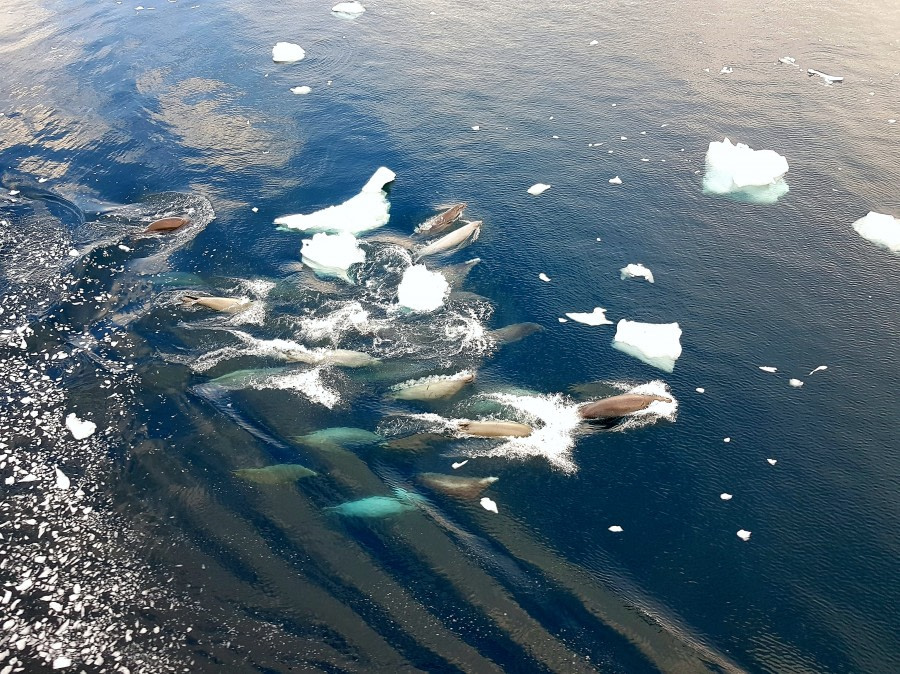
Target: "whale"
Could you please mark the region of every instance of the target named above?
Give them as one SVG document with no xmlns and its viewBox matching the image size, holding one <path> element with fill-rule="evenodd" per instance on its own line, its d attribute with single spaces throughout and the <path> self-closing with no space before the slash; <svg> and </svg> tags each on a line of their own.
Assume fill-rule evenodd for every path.
<svg viewBox="0 0 900 674">
<path fill-rule="evenodd" d="M 469 273 L 475 266 L 481 262 L 481 258 L 474 258 L 465 262 L 452 265 L 439 270 L 451 287 L 455 289 L 462 285 Z"/>
<path fill-rule="evenodd" d="M 416 252 L 417 259 L 438 253 L 445 252 L 455 248 L 460 247 L 468 240 L 474 241 L 478 238 L 483 221 L 472 221 L 452 231 L 448 234 L 423 247 Z"/>
<path fill-rule="evenodd" d="M 497 420 L 487 420 L 483 421 L 469 420 L 463 420 L 458 422 L 457 426 L 458 430 L 470 436 L 490 438 L 497 437 L 527 437 L 531 435 L 533 430 L 530 426 L 516 422 Z"/>
<path fill-rule="evenodd" d="M 445 230 L 457 220 L 465 209 L 467 204 L 463 202 L 452 206 L 444 212 L 430 218 L 420 225 L 415 228 L 414 233 L 427 236 L 433 236 Z"/>
<path fill-rule="evenodd" d="M 202 296 L 186 294 L 182 296 L 182 302 L 184 306 L 194 306 L 198 305 L 221 312 L 234 313 L 241 311 L 248 307 L 250 303 L 248 299 L 207 296 Z"/>
<path fill-rule="evenodd" d="M 544 330 L 542 326 L 536 323 L 530 322 L 525 322 L 510 325 L 494 330 L 488 332 L 488 336 L 492 338 L 497 344 L 502 345 L 513 343 L 525 338 L 536 332 Z"/>
<path fill-rule="evenodd" d="M 428 472 L 417 475 L 418 481 L 432 489 L 454 497 L 471 498 L 477 495 L 500 478 L 494 477 L 469 477 Z"/>
<path fill-rule="evenodd" d="M 240 478 L 257 484 L 270 485 L 279 485 L 290 484 L 301 478 L 317 476 L 317 473 L 299 464 L 277 464 L 259 468 L 244 468 L 233 471 L 234 475 Z"/>
<path fill-rule="evenodd" d="M 584 419 L 606 419 L 622 417 L 645 409 L 655 401 L 672 402 L 671 398 L 650 394 L 644 394 L 626 393 L 583 404 L 579 408 L 579 415 Z"/>
<path fill-rule="evenodd" d="M 452 375 L 443 375 L 426 377 L 421 379 L 404 382 L 394 386 L 391 393 L 392 397 L 399 400 L 433 400 L 451 397 L 461 390 L 466 385 L 475 380 L 475 373 L 464 371 Z"/>
<path fill-rule="evenodd" d="M 400 488 L 394 488 L 394 497 L 386 496 L 373 496 L 347 502 L 324 509 L 345 517 L 376 518 L 387 517 L 417 509 L 417 504 L 425 500 L 419 495 Z"/>
<path fill-rule="evenodd" d="M 149 232 L 168 233 L 179 229 L 190 223 L 191 219 L 185 216 L 173 216 L 159 219 L 148 225 L 144 232 Z"/>
<path fill-rule="evenodd" d="M 384 443 L 385 439 L 380 435 L 364 429 L 351 427 L 333 427 L 315 431 L 309 434 L 292 438 L 295 442 L 309 446 L 329 449 L 335 445 L 346 448 L 356 449 Z"/>
</svg>

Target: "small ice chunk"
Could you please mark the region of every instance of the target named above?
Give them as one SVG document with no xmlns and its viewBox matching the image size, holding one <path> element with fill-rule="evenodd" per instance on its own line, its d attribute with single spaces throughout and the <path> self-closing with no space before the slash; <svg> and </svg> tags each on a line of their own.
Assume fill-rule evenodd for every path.
<svg viewBox="0 0 900 674">
<path fill-rule="evenodd" d="M 728 443 L 730 443 L 731 439 L 730 437 L 725 437 L 724 439 L 723 437 L 723 442 Z"/>
<path fill-rule="evenodd" d="M 335 276 L 349 282 L 348 270 L 351 264 L 365 262 L 365 252 L 360 248 L 357 240 L 353 234 L 346 232 L 341 232 L 336 234 L 318 233 L 311 238 L 302 241 L 301 256 L 302 262 L 319 274 L 327 276 Z"/>
<path fill-rule="evenodd" d="M 791 378 L 788 383 L 793 387 L 802 387 L 804 383 L 800 380 L 793 378 Z"/>
<path fill-rule="evenodd" d="M 841 76 L 836 76 L 828 75 L 820 71 L 813 69 L 808 69 L 807 72 L 810 76 L 816 75 L 822 78 L 826 83 L 830 83 L 843 82 L 844 78 Z"/>
<path fill-rule="evenodd" d="M 79 256 L 79 252 L 75 249 L 70 249 L 67 254 L 71 257 L 77 257 Z"/>
<path fill-rule="evenodd" d="M 480 501 L 480 505 L 485 509 L 493 512 L 498 513 L 497 503 L 491 499 L 487 497 L 483 497 Z"/>
<path fill-rule="evenodd" d="M 759 369 L 765 372 L 772 373 L 773 373 L 777 372 L 777 367 L 771 366 L 759 366 Z"/>
<path fill-rule="evenodd" d="M 821 371 L 827 370 L 829 366 L 822 365 L 815 368 L 810 372 L 808 376 L 810 376 L 815 373 Z"/>
<path fill-rule="evenodd" d="M 733 73 L 733 67 L 724 66 L 723 67 L 720 71 L 720 74 L 729 74 Z"/>
<path fill-rule="evenodd" d="M 698 386 L 695 390 L 696 392 L 701 394 L 704 393 L 705 393 L 705 388 L 699 387 Z"/>
<path fill-rule="evenodd" d="M 740 529 L 742 530 L 738 530 L 737 535 L 740 538 L 744 541 L 745 541 L 749 540 L 751 536 L 751 532 L 746 530 Z"/>
<path fill-rule="evenodd" d="M 594 46 L 599 44 L 598 40 L 594 39 L 596 40 L 592 40 L 589 44 L 589 46 Z"/>
<path fill-rule="evenodd" d="M 652 271 L 642 264 L 636 263 L 630 263 L 625 267 L 620 269 L 620 278 L 623 280 L 630 278 L 645 278 L 649 283 L 654 283 L 654 277 Z"/>
<path fill-rule="evenodd" d="M 478 125 L 474 125 L 470 128 L 474 131 L 478 131 L 480 130 L 480 126 Z"/>
<path fill-rule="evenodd" d="M 613 525 L 609 527 L 608 528 L 609 531 L 615 533 L 619 533 L 623 531 L 622 527 L 618 525 Z"/>
<path fill-rule="evenodd" d="M 795 65 L 795 58 L 789 56 L 785 56 L 778 59 L 779 62 L 785 64 L 791 65 Z"/>
<path fill-rule="evenodd" d="M 893 124 L 896 123 L 897 120 L 892 118 L 887 120 L 889 124 Z"/>
<path fill-rule="evenodd" d="M 777 461 L 776 459 L 768 458 L 767 461 L 770 465 L 776 465 Z"/>
<path fill-rule="evenodd" d="M 449 284 L 443 275 L 437 271 L 430 271 L 422 264 L 407 267 L 398 288 L 398 301 L 401 306 L 414 311 L 429 312 L 441 307 L 449 290 Z"/>
<path fill-rule="evenodd" d="M 787 159 L 773 150 L 754 150 L 742 143 L 735 145 L 726 137 L 722 142 L 710 142 L 706 157 L 706 170 L 703 180 L 703 188 L 705 192 L 713 194 L 731 194 L 755 203 L 771 204 L 788 192 L 788 186 L 783 177 L 789 171 Z"/>
<path fill-rule="evenodd" d="M 538 278 L 543 281 L 545 282 L 549 282 L 552 280 L 543 272 L 539 274 Z"/>
<path fill-rule="evenodd" d="M 272 51 L 273 57 L 273 61 L 277 63 L 290 63 L 302 60 L 305 56 L 305 50 L 297 44 L 286 42 L 277 42 Z"/>
<path fill-rule="evenodd" d="M 613 178 L 609 179 L 608 183 L 615 185 L 621 185 L 623 182 L 619 176 L 618 175 Z"/>
<path fill-rule="evenodd" d="M 68 490 L 71 485 L 70 479 L 58 468 L 56 468 L 56 489 Z"/>
<path fill-rule="evenodd" d="M 38 183 L 42 183 L 47 182 L 48 179 L 44 177 L 42 177 L 38 179 Z"/>
<path fill-rule="evenodd" d="M 900 253 L 900 220 L 890 215 L 877 213 L 870 211 L 867 215 L 854 222 L 852 227 L 859 235 L 871 242 L 886 248 L 896 253 Z"/>
<path fill-rule="evenodd" d="M 566 313 L 567 317 L 573 320 L 587 325 L 596 326 L 608 324 L 612 324 L 612 322 L 606 318 L 605 314 L 606 310 L 596 306 L 591 313 Z"/>
<path fill-rule="evenodd" d="M 21 192 L 18 190 L 12 189 L 14 190 L 9 190 L 9 195 L 12 196 L 18 195 Z"/>
<path fill-rule="evenodd" d="M 455 462 L 451 464 L 451 465 L 454 470 L 458 469 L 468 463 L 468 459 L 467 459 L 460 462 Z"/>
<path fill-rule="evenodd" d="M 65 420 L 65 424 L 76 440 L 85 439 L 94 433 L 97 425 L 92 422 L 79 419 L 75 413 L 69 413 Z"/>
<path fill-rule="evenodd" d="M 724 492 L 720 494 L 720 498 L 723 500 L 730 500 L 733 498 L 733 494 L 725 493 Z"/>
<path fill-rule="evenodd" d="M 559 317 L 558 320 L 561 323 L 565 323 L 569 321 L 565 318 Z"/>
<path fill-rule="evenodd" d="M 547 184 L 540 183 L 536 183 L 527 190 L 529 194 L 534 195 L 539 195 L 551 187 L 551 185 Z"/>
<path fill-rule="evenodd" d="M 676 361 L 682 353 L 680 339 L 682 332 L 678 323 L 658 324 L 644 323 L 623 319 L 618 322 L 615 336 L 613 342 L 613 347 L 648 364 L 668 372 L 672 372 Z"/>
<path fill-rule="evenodd" d="M 305 85 L 301 86 L 292 87 L 290 90 L 293 94 L 298 95 L 305 95 L 311 93 L 312 89 L 308 86 Z"/>
<path fill-rule="evenodd" d="M 257 208 L 259 207 L 252 207 L 252 212 L 257 213 L 259 209 Z"/>
<path fill-rule="evenodd" d="M 69 658 L 64 656 L 60 656 L 55 658 L 52 664 L 52 668 L 55 670 L 59 669 L 63 669 L 71 666 L 73 661 Z"/>
<path fill-rule="evenodd" d="M 335 14 L 348 18 L 354 18 L 359 16 L 366 11 L 365 7 L 358 1 L 354 0 L 349 2 L 342 2 L 335 5 L 331 11 Z"/>
</svg>

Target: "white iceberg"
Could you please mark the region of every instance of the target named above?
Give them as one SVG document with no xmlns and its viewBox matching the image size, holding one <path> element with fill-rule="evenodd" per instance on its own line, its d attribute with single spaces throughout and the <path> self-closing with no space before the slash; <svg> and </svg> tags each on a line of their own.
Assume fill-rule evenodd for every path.
<svg viewBox="0 0 900 674">
<path fill-rule="evenodd" d="M 277 63 L 290 63 L 302 60 L 305 56 L 305 50 L 297 44 L 286 42 L 277 42 L 272 51 L 273 57 L 273 61 Z"/>
<path fill-rule="evenodd" d="M 623 527 L 622 527 L 618 525 L 613 525 L 609 527 L 608 528 L 609 531 L 615 533 L 619 533 L 623 532 Z"/>
<path fill-rule="evenodd" d="M 751 536 L 751 532 L 750 531 L 741 529 L 737 532 L 737 536 L 743 540 L 743 541 L 747 541 L 749 540 Z"/>
<path fill-rule="evenodd" d="M 621 185 L 623 182 L 619 176 L 618 175 L 608 181 L 610 184 L 617 185 Z"/>
<path fill-rule="evenodd" d="M 498 513 L 497 503 L 491 499 L 487 497 L 483 497 L 480 501 L 480 505 L 485 509 L 493 512 Z"/>
<path fill-rule="evenodd" d="M 723 493 L 719 495 L 722 500 L 730 500 L 734 497 L 731 494 L 727 493 Z"/>
<path fill-rule="evenodd" d="M 348 271 L 351 264 L 365 262 L 365 253 L 359 246 L 357 239 L 350 233 L 343 232 L 337 234 L 317 233 L 310 239 L 305 239 L 302 243 L 301 256 L 302 262 L 318 274 L 324 276 L 334 276 L 350 282 Z"/>
<path fill-rule="evenodd" d="M 70 488 L 71 482 L 69 478 L 58 468 L 55 469 L 56 477 L 56 489 L 66 490 Z"/>
<path fill-rule="evenodd" d="M 353 18 L 357 17 L 366 11 L 365 7 L 360 3 L 354 0 L 350 2 L 342 2 L 335 5 L 331 10 L 334 14 L 349 18 Z"/>
<path fill-rule="evenodd" d="M 298 95 L 305 95 L 311 93 L 312 89 L 308 86 L 304 85 L 302 86 L 292 87 L 290 90 L 293 94 Z"/>
<path fill-rule="evenodd" d="M 722 142 L 711 142 L 706 155 L 706 171 L 703 181 L 703 188 L 705 192 L 713 194 L 730 194 L 740 199 L 755 203 L 770 204 L 774 203 L 789 190 L 783 176 L 789 171 L 787 159 L 773 150 L 754 150 L 742 143 L 735 145 L 726 137 Z"/>
<path fill-rule="evenodd" d="M 534 195 L 539 195 L 551 187 L 551 185 L 540 183 L 536 183 L 527 190 L 529 194 Z"/>
<path fill-rule="evenodd" d="M 296 214 L 279 217 L 273 223 L 286 227 L 303 231 L 332 232 L 346 232 L 356 234 L 382 226 L 388 222 L 390 205 L 383 187 L 397 178 L 393 171 L 380 166 L 358 194 L 339 205 L 328 207 L 309 214 Z"/>
<path fill-rule="evenodd" d="M 539 279 L 545 282 L 549 282 L 552 280 L 543 272 L 538 275 Z"/>
<path fill-rule="evenodd" d="M 890 215 L 877 213 L 870 211 L 867 215 L 854 222 L 852 226 L 859 235 L 871 242 L 886 248 L 896 253 L 900 253 L 900 220 Z"/>
<path fill-rule="evenodd" d="M 672 372 L 676 361 L 682 353 L 680 339 L 682 332 L 678 323 L 660 324 L 644 323 L 623 319 L 618 322 L 615 336 L 611 346 L 646 363 L 667 372 Z"/>
<path fill-rule="evenodd" d="M 86 439 L 96 431 L 96 425 L 92 422 L 79 419 L 75 413 L 70 413 L 65 420 L 65 424 L 68 429 L 76 440 Z"/>
<path fill-rule="evenodd" d="M 767 458 L 767 462 L 771 465 L 775 465 L 777 463 L 777 459 Z"/>
<path fill-rule="evenodd" d="M 449 291 L 449 284 L 445 278 L 440 272 L 430 271 L 423 265 L 414 265 L 406 269 L 398 288 L 398 301 L 401 306 L 414 311 L 429 312 L 441 307 Z"/>
<path fill-rule="evenodd" d="M 623 280 L 630 278 L 645 278 L 649 283 L 654 283 L 654 277 L 652 271 L 643 265 L 638 263 L 631 263 L 620 270 L 620 278 Z"/>
<path fill-rule="evenodd" d="M 605 317 L 605 309 L 596 306 L 593 311 L 589 313 L 566 313 L 566 316 L 573 320 L 587 325 L 596 326 L 607 324 L 612 324 L 612 322 Z"/>
</svg>

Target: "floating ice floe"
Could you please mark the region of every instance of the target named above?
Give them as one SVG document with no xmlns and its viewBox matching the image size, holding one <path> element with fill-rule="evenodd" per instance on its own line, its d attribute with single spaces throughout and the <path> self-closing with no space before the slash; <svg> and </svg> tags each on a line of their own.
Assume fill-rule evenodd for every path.
<svg viewBox="0 0 900 674">
<path fill-rule="evenodd" d="M 617 185 L 621 185 L 623 182 L 619 176 L 618 175 L 608 181 L 610 184 Z"/>
<path fill-rule="evenodd" d="M 724 439 L 723 437 L 723 442 L 728 443 L 730 443 L 731 439 L 730 437 L 725 437 Z"/>
<path fill-rule="evenodd" d="M 817 70 L 813 69 L 808 69 L 807 71 L 808 75 L 813 76 L 818 76 L 822 78 L 825 82 L 829 84 L 839 82 L 843 82 L 844 78 L 841 76 L 835 76 L 829 75 Z"/>
<path fill-rule="evenodd" d="M 770 465 L 776 465 L 777 461 L 776 459 L 768 458 L 767 461 Z"/>
<path fill-rule="evenodd" d="M 96 424 L 90 421 L 83 420 L 79 419 L 75 413 L 69 413 L 65 420 L 65 424 L 68 429 L 76 440 L 86 439 L 96 431 Z"/>
<path fill-rule="evenodd" d="M 451 464 L 452 468 L 455 470 L 460 468 L 466 464 L 468 463 L 468 459 L 467 459 L 460 462 L 455 462 Z"/>
<path fill-rule="evenodd" d="M 549 282 L 552 280 L 543 272 L 539 274 L 538 278 L 541 280 L 545 282 Z"/>
<path fill-rule="evenodd" d="M 560 317 L 559 316 L 558 320 L 560 323 L 564 323 L 568 322 L 568 320 L 564 318 Z"/>
<path fill-rule="evenodd" d="M 722 142 L 711 142 L 706 155 L 706 171 L 703 181 L 703 188 L 705 192 L 713 194 L 731 194 L 738 198 L 755 203 L 772 204 L 789 191 L 788 186 L 783 177 L 790 170 L 785 157 L 772 150 L 754 150 L 742 143 L 735 145 L 726 137 Z"/>
<path fill-rule="evenodd" d="M 390 205 L 383 187 L 395 179 L 396 175 L 386 167 L 379 167 L 358 194 L 341 204 L 325 208 L 309 214 L 296 214 L 279 217 L 273 223 L 286 227 L 303 231 L 338 232 L 349 232 L 354 234 L 380 227 L 388 222 Z"/>
<path fill-rule="evenodd" d="M 870 211 L 867 215 L 853 223 L 853 229 L 861 236 L 869 241 L 896 253 L 900 253 L 900 220 L 890 215 L 877 213 Z"/>
<path fill-rule="evenodd" d="M 331 11 L 335 14 L 347 18 L 356 18 L 366 11 L 365 7 L 360 3 L 354 0 L 350 2 L 342 2 L 335 5 Z"/>
<path fill-rule="evenodd" d="M 566 316 L 573 320 L 587 325 L 596 326 L 607 324 L 612 324 L 612 321 L 608 320 L 605 315 L 606 310 L 596 306 L 593 311 L 589 313 L 566 313 Z"/>
<path fill-rule="evenodd" d="M 53 670 L 68 668 L 72 665 L 72 661 L 70 658 L 63 656 L 59 656 L 54 659 L 52 665 Z"/>
<path fill-rule="evenodd" d="M 785 64 L 792 65 L 796 65 L 795 61 L 796 61 L 793 57 L 787 56 L 778 59 L 779 62 Z"/>
<path fill-rule="evenodd" d="M 277 63 L 290 63 L 302 60 L 305 56 L 305 50 L 297 44 L 286 42 L 277 42 L 272 51 L 273 57 L 273 61 Z"/>
<path fill-rule="evenodd" d="M 800 380 L 793 378 L 791 378 L 788 383 L 793 387 L 802 387 L 804 384 L 804 382 Z"/>
<path fill-rule="evenodd" d="M 594 46 L 599 44 L 598 40 L 592 40 L 589 44 L 589 46 Z"/>
<path fill-rule="evenodd" d="M 730 74 L 734 72 L 734 70 L 732 67 L 724 66 L 723 67 L 720 71 L 720 74 Z"/>
<path fill-rule="evenodd" d="M 623 280 L 630 278 L 645 278 L 649 283 L 654 283 L 654 277 L 652 271 L 643 265 L 638 263 L 631 263 L 620 270 L 620 278 Z"/>
<path fill-rule="evenodd" d="M 828 366 L 822 365 L 815 368 L 807 374 L 810 376 L 816 373 L 816 372 L 823 371 L 828 369 Z"/>
<path fill-rule="evenodd" d="M 478 125 L 474 125 L 470 128 L 474 131 L 478 131 L 480 130 L 480 126 Z"/>
<path fill-rule="evenodd" d="M 743 541 L 747 541 L 749 540 L 751 536 L 751 532 L 746 530 L 741 529 L 737 532 L 737 536 L 743 540 Z"/>
<path fill-rule="evenodd" d="M 487 497 L 483 497 L 480 501 L 480 505 L 485 509 L 493 512 L 498 514 L 498 508 L 496 502 L 491 499 Z"/>
<path fill-rule="evenodd" d="M 771 366 L 759 366 L 758 369 L 768 373 L 773 373 L 777 372 L 777 367 Z"/>
<path fill-rule="evenodd" d="M 700 387 L 696 387 L 698 388 L 695 388 L 695 391 L 700 394 L 705 393 L 705 388 Z"/>
<path fill-rule="evenodd" d="M 401 306 L 413 311 L 430 312 L 442 306 L 449 291 L 449 284 L 441 273 L 436 271 L 430 271 L 422 264 L 410 266 L 405 270 L 398 288 L 398 301 Z"/>
<path fill-rule="evenodd" d="M 337 234 L 317 233 L 310 239 L 303 240 L 301 252 L 302 262 L 318 274 L 325 276 L 333 276 L 351 282 L 348 273 L 349 267 L 355 263 L 365 262 L 365 253 L 359 246 L 357 239 L 351 233 L 343 232 Z"/>
<path fill-rule="evenodd" d="M 551 187 L 551 185 L 547 184 L 540 183 L 536 183 L 527 190 L 529 194 L 534 195 L 539 195 Z"/>
<path fill-rule="evenodd" d="M 56 485 L 55 485 L 57 489 L 67 490 L 71 486 L 71 482 L 69 478 L 58 468 L 55 469 L 56 477 Z"/>
<path fill-rule="evenodd" d="M 731 500 L 733 497 L 733 495 L 728 493 L 723 493 L 719 495 L 722 500 Z"/>
<path fill-rule="evenodd" d="M 676 361 L 682 353 L 680 339 L 682 332 L 678 323 L 658 324 L 644 323 L 623 319 L 618 322 L 615 336 L 613 342 L 613 347 L 646 363 L 667 372 L 672 372 Z"/>
<path fill-rule="evenodd" d="M 304 85 L 302 86 L 292 87 L 290 90 L 292 94 L 299 95 L 305 95 L 311 93 L 312 89 L 308 86 Z"/>
<path fill-rule="evenodd" d="M 623 531 L 623 527 L 622 527 L 618 525 L 613 525 L 609 527 L 608 528 L 609 531 L 615 533 L 619 533 Z"/>
</svg>

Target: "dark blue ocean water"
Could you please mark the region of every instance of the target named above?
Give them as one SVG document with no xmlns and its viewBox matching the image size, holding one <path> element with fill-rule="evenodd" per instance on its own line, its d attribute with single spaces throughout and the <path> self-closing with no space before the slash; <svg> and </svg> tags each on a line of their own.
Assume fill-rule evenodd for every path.
<svg viewBox="0 0 900 674">
<path fill-rule="evenodd" d="M 2 668 L 156 671 L 673 671 L 892 672 L 900 669 L 900 592 L 899 256 L 859 237 L 850 225 L 871 210 L 900 216 L 900 86 L 900 11 L 894 2 L 697 3 L 371 3 L 355 21 L 332 16 L 329 3 L 224 1 L 33 3 L 10 0 L 0 5 L 0 193 L 3 355 L 2 504 Z M 241 368 L 283 367 L 285 363 L 248 354 L 199 372 L 197 358 L 236 341 L 227 329 L 302 342 L 298 319 L 327 314 L 368 292 L 390 292 L 382 265 L 403 258 L 373 243 L 358 286 L 323 288 L 295 267 L 304 235 L 275 229 L 273 218 L 335 205 L 353 196 L 380 165 L 395 171 L 386 233 L 405 236 L 445 204 L 468 202 L 467 217 L 485 221 L 480 239 L 432 268 L 481 257 L 462 289 L 483 296 L 461 304 L 489 329 L 526 321 L 545 328 L 520 342 L 483 353 L 434 328 L 439 317 L 384 315 L 414 335 L 415 349 L 393 353 L 383 335 L 341 333 L 339 346 L 386 357 L 379 373 L 326 367 L 321 378 L 341 398 L 331 409 L 295 389 L 211 388 L 209 380 Z M 677 419 L 577 434 L 569 473 L 542 457 L 475 457 L 465 440 L 409 451 L 377 447 L 310 447 L 291 438 L 338 425 L 391 433 L 422 412 L 454 417 L 477 411 L 491 391 L 550 397 L 600 394 L 658 379 L 679 402 Z M 725 137 L 786 156 L 790 192 L 770 206 L 702 193 L 706 146 Z M 611 348 L 615 325 L 589 326 L 558 318 L 598 306 L 612 318 L 681 325 L 683 353 L 669 374 Z M 183 292 L 258 296 L 241 281 L 271 282 L 262 322 L 241 324 L 177 306 Z M 400 403 L 386 399 L 387 387 L 407 378 L 477 367 L 477 384 L 447 403 Z M 498 514 L 421 486 L 423 471 L 499 477 L 484 493 L 498 503 Z M 368 496 L 391 495 L 395 486 L 422 495 L 417 508 L 385 518 L 342 518 L 328 508 Z M 233 470 L 296 461 L 319 475 L 277 487 L 240 480 Z M 155 216 L 192 209 L 198 227 L 170 237 L 135 236 Z M 76 443 L 61 423 L 71 411 L 98 424 L 92 439 Z M 294 64 L 273 64 L 270 51 L 278 40 L 299 43 L 307 58 Z M 652 268 L 656 283 L 619 279 L 619 269 L 634 261 Z M 834 86 L 806 74 L 807 67 L 846 77 Z M 71 489 L 54 489 L 57 465 L 72 481 Z M 538 181 L 553 186 L 538 197 L 525 191 Z"/>
</svg>

